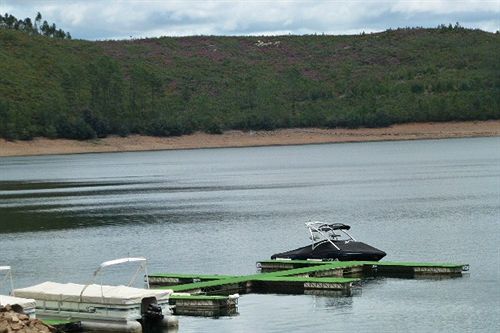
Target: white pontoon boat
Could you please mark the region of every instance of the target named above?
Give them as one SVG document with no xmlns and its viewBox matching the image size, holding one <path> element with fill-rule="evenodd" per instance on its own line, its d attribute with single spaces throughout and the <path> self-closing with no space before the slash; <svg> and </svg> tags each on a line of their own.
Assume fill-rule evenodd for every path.
<svg viewBox="0 0 500 333">
<path fill-rule="evenodd" d="M 173 290 L 149 290 L 149 282 L 147 278 L 147 260 L 143 258 L 122 258 L 102 263 L 94 273 L 92 281 L 87 285 L 68 283 L 45 282 L 34 286 L 15 290 L 17 296 L 32 298 L 36 300 L 36 310 L 39 318 L 60 319 L 74 321 L 81 321 L 82 327 L 87 330 L 134 332 L 148 331 L 147 327 L 164 327 L 177 325 L 176 319 L 172 317 L 169 307 L 169 296 Z M 138 263 L 139 267 L 128 285 L 111 286 L 102 284 L 102 277 L 99 284 L 93 284 L 97 277 L 104 268 L 125 263 Z M 147 289 L 131 287 L 142 270 L 145 274 Z"/>
</svg>

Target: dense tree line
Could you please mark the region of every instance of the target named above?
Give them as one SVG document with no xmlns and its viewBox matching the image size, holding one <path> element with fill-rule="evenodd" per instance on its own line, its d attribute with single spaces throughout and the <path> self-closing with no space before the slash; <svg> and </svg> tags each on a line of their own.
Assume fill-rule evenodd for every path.
<svg viewBox="0 0 500 333">
<path fill-rule="evenodd" d="M 269 42 L 263 43 L 252 37 L 192 37 L 113 42 L 59 41 L 38 39 L 16 32 L 0 31 L 0 132 L 0 136 L 11 139 L 29 139 L 35 136 L 87 139 L 115 134 L 123 136 L 134 133 L 161 136 L 181 135 L 200 130 L 210 133 L 220 133 L 227 129 L 258 130 L 297 127 L 381 127 L 396 123 L 438 121 L 500 119 L 500 41 L 498 35 L 455 27 L 444 26 L 436 29 L 400 29 L 372 35 L 350 36 L 291 36 L 269 37 Z"/>
<path fill-rule="evenodd" d="M 55 23 L 50 24 L 44 19 L 42 23 L 42 16 L 40 12 L 38 12 L 34 20 L 28 17 L 24 19 L 18 19 L 12 15 L 7 13 L 6 12 L 4 16 L 0 15 L 0 29 L 11 29 L 21 31 L 33 35 L 41 35 L 50 37 L 54 38 L 67 39 L 71 39 L 71 34 L 62 30 L 57 28 Z"/>
</svg>

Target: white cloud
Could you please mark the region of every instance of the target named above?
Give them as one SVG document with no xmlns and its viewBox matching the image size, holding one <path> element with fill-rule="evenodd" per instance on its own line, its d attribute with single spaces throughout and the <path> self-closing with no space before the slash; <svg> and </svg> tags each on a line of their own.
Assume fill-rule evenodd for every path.
<svg viewBox="0 0 500 333">
<path fill-rule="evenodd" d="M 392 7 L 392 11 L 412 14 L 417 13 L 446 14 L 459 12 L 464 13 L 482 11 L 491 11 L 499 13 L 500 9 L 500 2 L 497 0 L 485 0 L 481 1 L 465 0 L 450 1 L 448 0 L 429 0 L 425 1 L 395 1 Z"/>
<path fill-rule="evenodd" d="M 155 37 L 165 35 L 175 36 L 207 34 L 228 35 L 258 35 L 320 33 L 339 34 L 366 31 L 379 31 L 400 26 L 436 26 L 441 23 L 453 23 L 459 21 L 465 26 L 493 31 L 500 29 L 500 0 L 488 1 L 454 0 L 416 1 L 411 0 L 375 1 L 306 1 L 155 1 L 104 1 L 92 0 L 46 1 L 42 2 L 26 0 L 20 1 L 0 0 L 0 12 L 8 12 L 18 17 L 34 17 L 37 11 L 41 12 L 45 19 L 72 33 L 74 37 L 88 39 L 101 39 L 137 37 Z"/>
</svg>

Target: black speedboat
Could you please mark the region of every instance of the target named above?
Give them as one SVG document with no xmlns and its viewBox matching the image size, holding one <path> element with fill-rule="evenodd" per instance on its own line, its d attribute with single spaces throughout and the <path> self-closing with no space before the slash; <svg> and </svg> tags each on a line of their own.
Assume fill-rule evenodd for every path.
<svg viewBox="0 0 500 333">
<path fill-rule="evenodd" d="M 270 259 L 284 259 L 305 260 L 309 259 L 324 260 L 355 261 L 378 261 L 386 255 L 386 253 L 376 248 L 362 242 L 356 241 L 347 231 L 351 226 L 339 223 L 329 224 L 321 222 L 309 222 L 305 224 L 308 227 L 312 244 L 293 250 L 272 255 Z"/>
</svg>

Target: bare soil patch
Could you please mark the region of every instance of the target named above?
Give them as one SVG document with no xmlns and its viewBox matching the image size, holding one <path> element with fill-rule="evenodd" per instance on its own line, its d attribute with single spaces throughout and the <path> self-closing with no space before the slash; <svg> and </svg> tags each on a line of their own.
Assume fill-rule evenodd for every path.
<svg viewBox="0 0 500 333">
<path fill-rule="evenodd" d="M 493 120 L 489 121 L 459 122 L 435 123 L 413 123 L 396 125 L 384 128 L 334 129 L 305 128 L 287 129 L 281 129 L 273 131 L 228 131 L 220 135 L 215 135 L 200 133 L 178 137 L 154 137 L 133 135 L 125 138 L 115 136 L 102 139 L 83 141 L 60 139 L 37 138 L 30 141 L 7 141 L 0 138 L 0 156 L 15 156 L 107 152 L 163 150 L 204 148 L 235 147 L 268 146 L 273 145 L 294 145 L 326 143 L 409 140 L 500 136 L 500 120 Z"/>
</svg>

